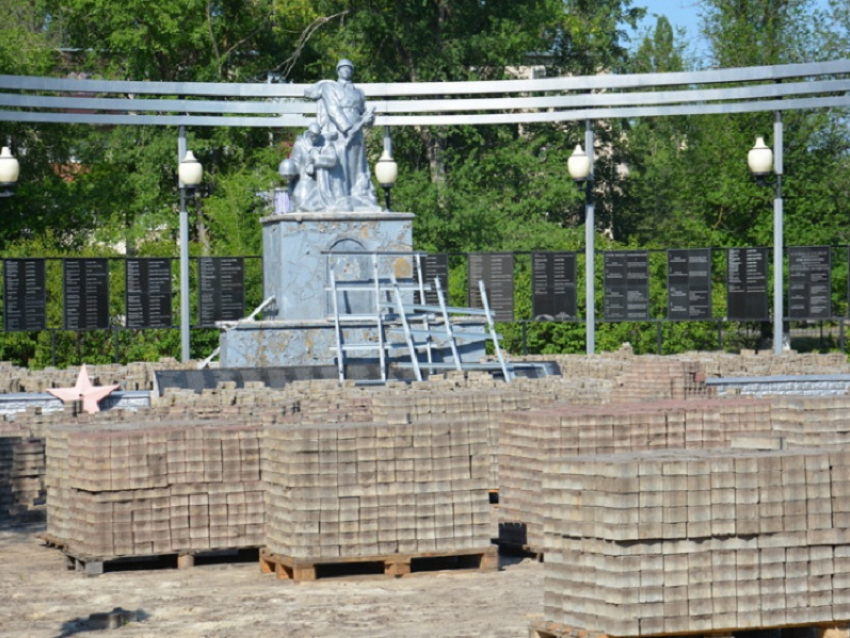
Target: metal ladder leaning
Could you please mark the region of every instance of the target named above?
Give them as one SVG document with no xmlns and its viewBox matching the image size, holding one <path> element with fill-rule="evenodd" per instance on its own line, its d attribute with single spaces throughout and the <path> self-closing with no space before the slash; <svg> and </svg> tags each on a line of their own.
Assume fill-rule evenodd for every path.
<svg viewBox="0 0 850 638">
<path fill-rule="evenodd" d="M 396 294 L 398 313 L 402 318 L 406 341 L 410 344 L 411 367 L 415 370 L 417 379 L 421 379 L 421 369 L 438 370 L 485 370 L 500 369 L 506 382 L 510 382 L 512 378 L 510 369 L 504 357 L 499 344 L 500 337 L 495 329 L 495 320 L 487 296 L 483 280 L 478 283 L 484 308 L 469 308 L 448 306 L 438 278 L 434 279 L 434 286 L 438 299 L 438 305 L 420 304 L 415 303 L 404 307 L 400 292 Z M 429 343 L 431 338 L 438 335 L 438 329 L 427 324 L 424 328 L 413 328 L 408 325 L 405 318 L 408 311 L 414 313 L 441 313 L 443 321 L 443 331 L 452 352 L 453 363 L 437 363 L 432 361 L 424 362 L 418 361 L 418 352 L 412 340 L 414 335 L 424 335 Z M 496 364 L 481 363 L 466 363 L 462 361 L 457 344 L 457 337 L 478 340 L 485 338 L 492 340 L 498 361 Z M 487 334 L 458 331 L 454 330 L 450 316 L 451 314 L 484 316 L 487 324 Z M 402 367 L 409 367 L 405 364 L 397 364 Z M 415 318 L 420 314 L 414 314 Z"/>
<path fill-rule="evenodd" d="M 423 280 L 419 253 L 412 254 L 416 262 L 417 277 L 414 284 L 404 289 L 395 276 L 391 274 L 389 284 L 382 283 L 379 275 L 378 254 L 372 253 L 372 281 L 367 284 L 349 284 L 337 282 L 334 270 L 330 270 L 330 289 L 332 297 L 339 381 L 344 381 L 346 364 L 350 361 L 347 351 L 378 351 L 381 382 L 386 382 L 388 377 L 387 352 L 395 348 L 407 348 L 411 363 L 396 363 L 400 367 L 412 367 L 416 380 L 421 381 L 423 377 L 422 370 L 487 370 L 500 369 L 506 382 L 511 382 L 511 372 L 499 345 L 500 336 L 495 329 L 495 322 L 483 281 L 478 282 L 484 308 L 453 307 L 447 304 L 439 279 L 435 279 L 433 284 L 437 297 L 437 305 L 427 304 L 425 293 L 429 286 Z M 360 316 L 360 321 L 373 325 L 377 333 L 375 341 L 360 343 L 346 343 L 343 332 L 344 325 L 340 315 L 338 292 L 370 290 L 370 285 L 375 295 L 375 315 Z M 493 343 L 498 363 L 463 363 L 457 343 L 458 337 L 475 340 L 490 339 Z M 484 316 L 486 323 L 486 333 L 455 331 L 451 321 L 453 315 Z M 433 362 L 433 337 L 444 338 L 451 350 L 453 362 Z M 404 303 L 404 290 L 412 290 L 418 294 L 420 303 Z M 399 330 L 403 333 L 403 342 L 388 340 L 384 334 Z M 440 314 L 444 326 L 432 324 L 432 316 Z M 420 361 L 420 351 L 425 348 L 427 361 Z M 410 324 L 421 321 L 421 327 Z"/>
<path fill-rule="evenodd" d="M 377 336 L 377 343 L 346 343 L 344 338 L 342 321 L 340 317 L 338 296 L 338 292 L 361 292 L 368 290 L 368 286 L 348 284 L 339 285 L 333 268 L 330 269 L 330 278 L 335 331 L 338 373 L 339 381 L 345 381 L 346 351 L 378 351 L 381 381 L 385 383 L 387 378 L 386 345 L 384 339 L 384 327 L 380 296 L 382 292 L 382 288 L 378 274 L 377 254 L 372 253 L 372 284 L 375 297 L 375 325 Z"/>
</svg>

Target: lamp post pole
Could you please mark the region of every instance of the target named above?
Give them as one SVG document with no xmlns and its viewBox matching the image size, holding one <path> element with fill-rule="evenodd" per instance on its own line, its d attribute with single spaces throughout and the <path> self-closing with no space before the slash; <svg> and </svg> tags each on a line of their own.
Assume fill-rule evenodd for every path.
<svg viewBox="0 0 850 638">
<path fill-rule="evenodd" d="M 784 217 L 782 191 L 783 161 L 783 131 L 782 112 L 776 110 L 774 124 L 774 144 L 773 155 L 776 180 L 774 202 L 774 313 L 773 346 L 774 354 L 782 354 L 784 345 L 784 324 L 783 317 L 784 303 L 783 299 L 784 285 Z"/>
<path fill-rule="evenodd" d="M 180 269 L 180 320 L 181 342 L 181 361 L 185 363 L 190 360 L 190 320 L 189 297 L 189 235 L 188 214 L 186 202 L 186 186 L 180 179 L 179 183 L 180 197 L 179 230 Z M 184 126 L 180 126 L 178 140 L 178 162 L 182 162 L 187 152 L 186 132 Z"/>
<path fill-rule="evenodd" d="M 595 351 L 595 218 L 593 195 L 594 161 L 594 138 L 590 120 L 586 120 L 585 143 L 585 151 L 588 157 L 590 167 L 590 171 L 585 184 L 585 256 L 586 298 L 586 355 L 593 355 Z"/>
</svg>

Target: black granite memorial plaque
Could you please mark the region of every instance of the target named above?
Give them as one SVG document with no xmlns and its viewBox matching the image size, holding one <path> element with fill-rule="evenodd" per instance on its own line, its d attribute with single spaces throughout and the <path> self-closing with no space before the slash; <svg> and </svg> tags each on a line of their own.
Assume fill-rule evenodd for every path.
<svg viewBox="0 0 850 638">
<path fill-rule="evenodd" d="M 109 260 L 105 258 L 87 258 L 83 259 L 65 259 L 63 272 L 64 306 L 64 326 L 66 330 L 79 330 L 108 329 L 110 325 L 109 304 Z"/>
<path fill-rule="evenodd" d="M 513 321 L 514 317 L 513 293 L 514 287 L 513 274 L 514 258 L 512 253 L 470 253 L 469 258 L 468 296 L 470 308 L 483 308 L 479 285 L 479 281 L 484 281 L 485 288 L 490 308 L 496 321 L 505 322 Z"/>
<path fill-rule="evenodd" d="M 127 315 L 126 320 L 128 328 L 138 329 L 147 328 L 172 328 L 172 312 L 171 259 L 165 258 L 128 258 L 126 262 L 125 277 L 125 299 Z"/>
<path fill-rule="evenodd" d="M 767 282 L 767 248 L 731 248 L 727 250 L 727 319 L 734 321 L 765 321 L 769 319 L 769 306 Z"/>
<path fill-rule="evenodd" d="M 788 315 L 789 319 L 808 320 L 823 320 L 830 319 L 832 314 L 831 301 L 831 250 L 829 246 L 818 246 L 814 247 L 788 247 L 789 270 L 788 303 Z"/>
<path fill-rule="evenodd" d="M 4 281 L 4 330 L 9 331 L 37 331 L 46 329 L 46 280 L 44 259 L 5 259 L 3 263 Z"/>
<path fill-rule="evenodd" d="M 532 254 L 532 310 L 534 321 L 562 321 L 577 318 L 576 289 L 576 252 L 538 252 Z"/>
<path fill-rule="evenodd" d="M 437 305 L 439 302 L 436 291 L 434 287 L 434 280 L 439 279 L 440 285 L 447 303 L 449 270 L 448 261 L 448 255 L 443 253 L 437 253 L 433 254 L 427 254 L 420 257 L 420 263 L 422 271 L 422 279 L 427 288 L 425 293 L 426 303 L 430 305 Z"/>
<path fill-rule="evenodd" d="M 199 293 L 200 325 L 204 327 L 214 327 L 217 321 L 235 321 L 244 317 L 244 258 L 227 257 L 217 258 L 211 257 L 199 258 Z"/>
<path fill-rule="evenodd" d="M 712 316 L 711 283 L 711 249 L 688 249 L 686 250 L 668 250 L 668 319 L 672 321 L 703 320 L 710 320 Z"/>
<path fill-rule="evenodd" d="M 647 251 L 606 251 L 604 255 L 604 316 L 606 321 L 644 321 L 649 319 L 649 276 Z"/>
</svg>

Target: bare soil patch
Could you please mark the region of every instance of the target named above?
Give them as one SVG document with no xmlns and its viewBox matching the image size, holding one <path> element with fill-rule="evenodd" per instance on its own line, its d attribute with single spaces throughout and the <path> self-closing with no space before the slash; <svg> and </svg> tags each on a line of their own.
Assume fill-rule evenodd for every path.
<svg viewBox="0 0 850 638">
<path fill-rule="evenodd" d="M 325 637 L 498 638 L 526 636 L 530 619 L 542 618 L 543 565 L 529 559 L 503 558 L 499 572 L 428 572 L 401 578 L 358 576 L 298 583 L 280 580 L 273 574 L 261 574 L 258 561 L 199 564 L 187 570 L 164 568 L 109 572 L 93 578 L 66 569 L 64 555 L 35 537 L 45 526 L 39 525 L 4 526 L 0 521 L 0 636 L 43 638 L 113 636 L 140 638 Z M 89 617 L 110 612 L 117 608 L 133 613 L 138 620 L 117 628 L 105 628 Z"/>
</svg>

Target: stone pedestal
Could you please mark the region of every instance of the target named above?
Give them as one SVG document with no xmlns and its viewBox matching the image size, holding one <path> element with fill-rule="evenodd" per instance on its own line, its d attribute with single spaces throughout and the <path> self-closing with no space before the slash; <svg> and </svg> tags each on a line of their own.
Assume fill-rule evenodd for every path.
<svg viewBox="0 0 850 638">
<path fill-rule="evenodd" d="M 264 299 L 274 295 L 275 301 L 263 314 L 266 320 L 241 324 L 221 335 L 221 367 L 266 367 L 334 364 L 336 360 L 333 299 L 329 291 L 332 268 L 337 280 L 369 281 L 373 274 L 371 253 L 410 252 L 412 248 L 412 223 L 414 215 L 410 213 L 291 213 L 263 218 Z M 375 300 L 372 292 L 347 292 L 338 294 L 339 312 L 345 316 L 345 340 L 352 342 L 378 341 L 373 321 L 365 320 L 366 315 L 375 315 Z M 379 259 L 380 276 L 388 278 L 391 271 L 399 278 L 411 277 L 412 273 L 410 256 L 386 256 Z M 377 360 L 378 354 L 375 350 L 370 358 Z"/>
<path fill-rule="evenodd" d="M 374 281 L 375 269 L 372 255 L 377 254 L 377 277 L 386 283 L 393 275 L 398 281 L 410 280 L 415 276 L 412 252 L 412 223 L 414 215 L 410 213 L 291 213 L 263 218 L 264 298 L 274 296 L 275 302 L 263 312 L 264 321 L 240 323 L 220 335 L 220 365 L 224 368 L 309 366 L 335 365 L 337 361 L 333 298 L 330 289 L 331 281 L 365 284 Z M 344 344 L 378 343 L 375 291 L 368 286 L 362 291 L 342 290 L 336 293 Z M 461 359 L 475 362 L 485 355 L 482 339 L 458 345 Z M 434 362 L 449 361 L 452 355 L 447 340 L 435 340 L 431 355 Z M 366 349 L 345 357 L 360 363 L 373 364 L 379 362 L 379 350 Z M 481 321 L 469 319 L 454 324 L 457 330 L 484 334 Z M 409 362 L 409 350 L 401 347 L 390 357 L 393 362 Z M 402 334 L 395 332 L 391 341 L 403 342 Z"/>
<path fill-rule="evenodd" d="M 410 252 L 412 248 L 412 224 L 414 215 L 410 213 L 294 213 L 263 218 L 263 242 L 264 298 L 275 296 L 275 305 L 263 315 L 267 319 L 290 322 L 333 320 L 332 298 L 326 291 L 330 284 L 330 268 L 334 269 L 338 280 L 368 281 L 372 276 L 371 257 L 349 254 L 355 252 Z M 359 292 L 360 298 L 355 295 L 341 296 L 340 312 L 346 314 L 375 314 L 374 299 Z M 383 276 L 388 278 L 391 268 L 398 278 L 410 277 L 412 273 L 410 257 L 383 257 L 379 261 Z"/>
</svg>

